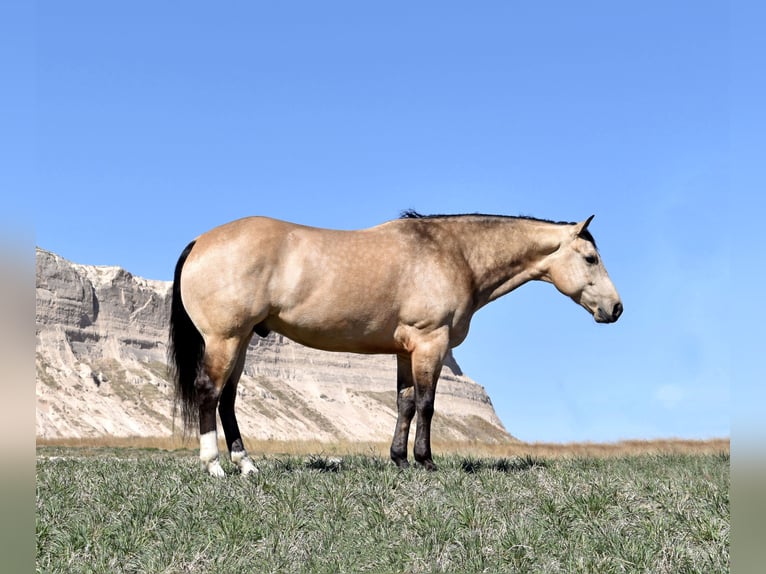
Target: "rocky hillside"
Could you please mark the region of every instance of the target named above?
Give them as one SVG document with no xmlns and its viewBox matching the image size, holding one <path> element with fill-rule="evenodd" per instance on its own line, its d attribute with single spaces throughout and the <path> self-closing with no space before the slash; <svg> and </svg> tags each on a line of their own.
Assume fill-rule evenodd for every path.
<svg viewBox="0 0 766 574">
<path fill-rule="evenodd" d="M 74 264 L 50 252 L 38 248 L 36 255 L 36 346 L 37 436 L 49 438 L 113 436 L 168 436 L 173 432 L 172 389 L 166 370 L 167 331 L 171 283 L 138 278 L 118 267 L 97 267 Z M 274 333 L 265 339 L 254 337 L 238 392 L 237 412 L 244 437 L 285 440 L 326 440 L 389 441 L 395 424 L 396 361 L 393 357 L 321 352 L 298 345 Z M 462 373 L 451 355 L 442 373 L 437 396 L 434 436 L 440 439 L 495 441 L 510 440 L 484 389 Z"/>
</svg>

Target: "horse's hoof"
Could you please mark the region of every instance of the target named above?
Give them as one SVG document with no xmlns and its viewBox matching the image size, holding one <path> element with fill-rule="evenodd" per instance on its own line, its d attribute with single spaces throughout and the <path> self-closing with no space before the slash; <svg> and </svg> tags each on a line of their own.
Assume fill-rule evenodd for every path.
<svg viewBox="0 0 766 574">
<path fill-rule="evenodd" d="M 220 464 L 219 460 L 216 459 L 207 463 L 207 470 L 209 475 L 217 478 L 221 478 L 225 477 L 225 473 L 223 469 Z"/>
<path fill-rule="evenodd" d="M 411 466 L 410 465 L 407 459 L 397 459 L 399 460 L 394 460 L 394 462 L 398 468 L 403 470 L 407 469 Z"/>
<path fill-rule="evenodd" d="M 430 472 L 436 471 L 437 469 L 436 465 L 434 464 L 432 460 L 428 459 L 429 460 L 420 461 L 420 463 L 425 469 L 426 470 Z"/>
<path fill-rule="evenodd" d="M 253 474 L 258 474 L 258 468 L 254 464 L 251 459 L 246 457 L 241 460 L 238 464 L 242 476 L 247 476 Z"/>
</svg>

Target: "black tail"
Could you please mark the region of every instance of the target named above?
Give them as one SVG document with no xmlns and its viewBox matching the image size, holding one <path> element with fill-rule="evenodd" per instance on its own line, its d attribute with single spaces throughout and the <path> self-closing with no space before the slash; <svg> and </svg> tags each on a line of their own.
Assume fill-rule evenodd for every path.
<svg viewBox="0 0 766 574">
<path fill-rule="evenodd" d="M 185 429 L 190 430 L 195 426 L 198 420 L 198 395 L 196 385 L 197 374 L 204 355 L 205 346 L 203 338 L 193 323 L 182 303 L 180 291 L 180 279 L 183 266 L 195 243 L 193 240 L 185 249 L 180 256 L 175 269 L 172 296 L 168 353 L 169 371 L 175 383 L 175 393 L 174 416 L 180 406 Z"/>
</svg>

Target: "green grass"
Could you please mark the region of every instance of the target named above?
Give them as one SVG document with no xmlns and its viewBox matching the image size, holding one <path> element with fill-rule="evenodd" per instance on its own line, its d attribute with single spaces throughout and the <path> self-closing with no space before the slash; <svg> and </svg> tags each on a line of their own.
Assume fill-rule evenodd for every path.
<svg viewBox="0 0 766 574">
<path fill-rule="evenodd" d="M 37 572 L 46 572 L 510 572 L 705 572 L 729 572 L 729 455 L 647 455 L 606 458 L 539 458 L 531 456 L 491 459 L 456 456 L 436 457 L 439 471 L 431 474 L 417 467 L 402 472 L 379 456 L 352 455 L 341 459 L 319 456 L 271 456 L 258 461 L 259 475 L 242 479 L 227 463 L 228 477 L 219 481 L 203 475 L 191 450 L 174 453 L 148 449 L 89 449 L 42 447 L 37 450 Z"/>
</svg>

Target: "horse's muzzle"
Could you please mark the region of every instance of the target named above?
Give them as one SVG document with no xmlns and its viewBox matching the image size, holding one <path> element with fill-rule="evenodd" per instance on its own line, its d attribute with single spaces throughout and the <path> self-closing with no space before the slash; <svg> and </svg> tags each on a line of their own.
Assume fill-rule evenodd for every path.
<svg viewBox="0 0 766 574">
<path fill-rule="evenodd" d="M 614 306 L 611 313 L 606 312 L 603 308 L 599 307 L 597 312 L 595 316 L 595 320 L 600 323 L 612 323 L 617 321 L 621 315 L 623 311 L 623 307 L 622 303 L 618 301 Z"/>
</svg>

